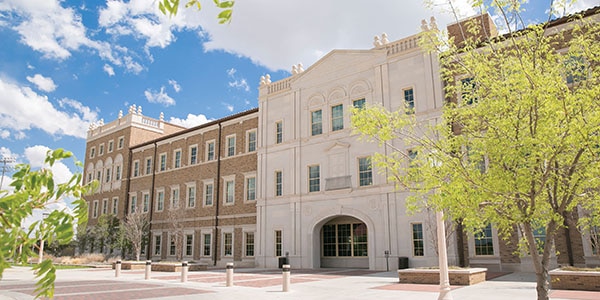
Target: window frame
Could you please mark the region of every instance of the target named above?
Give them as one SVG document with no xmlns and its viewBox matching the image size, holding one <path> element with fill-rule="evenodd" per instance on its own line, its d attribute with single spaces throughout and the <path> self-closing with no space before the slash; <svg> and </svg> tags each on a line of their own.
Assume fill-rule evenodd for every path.
<svg viewBox="0 0 600 300">
<path fill-rule="evenodd" d="M 281 257 L 283 254 L 283 230 L 279 229 L 275 229 L 277 230 L 274 230 L 274 241 L 273 239 L 274 245 L 274 256 L 277 257 Z"/>
<path fill-rule="evenodd" d="M 226 157 L 232 157 L 236 155 L 236 142 L 237 144 L 236 134 L 234 134 L 226 136 Z M 232 142 L 233 140 L 233 144 Z"/>
<path fill-rule="evenodd" d="M 223 201 L 223 205 L 234 205 L 235 203 L 235 175 L 230 175 L 232 176 L 224 176 L 223 179 L 223 196 L 224 194 Z M 230 192 L 230 186 L 232 190 Z"/>
<path fill-rule="evenodd" d="M 123 148 L 124 146 L 124 136 L 120 136 L 118 139 L 117 146 L 117 150 L 119 150 Z"/>
<path fill-rule="evenodd" d="M 203 207 L 210 207 L 214 205 L 214 179 L 210 179 L 212 180 L 207 180 L 203 182 Z M 211 200 L 210 201 L 210 203 L 207 203 L 207 200 Z M 210 199 L 208 197 L 210 194 Z M 209 195 L 209 191 L 210 189 L 210 193 Z"/>
<path fill-rule="evenodd" d="M 255 152 L 257 151 L 257 130 L 255 129 L 251 129 L 253 130 L 248 130 L 246 133 L 246 149 L 248 153 Z"/>
<path fill-rule="evenodd" d="M 119 197 L 117 196 L 112 198 L 112 214 L 114 215 L 118 215 L 118 203 Z"/>
<path fill-rule="evenodd" d="M 150 196 L 148 192 L 143 192 L 142 195 L 142 213 L 148 213 L 150 209 Z"/>
<path fill-rule="evenodd" d="M 108 153 L 112 153 L 114 149 L 114 140 L 110 140 L 108 143 Z"/>
<path fill-rule="evenodd" d="M 146 162 L 145 169 L 145 175 L 149 175 L 152 174 L 152 157 L 146 157 L 145 162 Z"/>
<path fill-rule="evenodd" d="M 204 232 L 202 234 L 202 255 L 200 255 L 204 257 L 208 257 L 212 256 L 212 245 L 213 241 L 212 237 L 212 233 L 208 233 Z M 208 238 L 208 244 L 206 244 L 207 240 L 207 236 Z M 207 254 L 206 250 L 208 250 L 208 254 Z"/>
<path fill-rule="evenodd" d="M 214 139 L 206 142 L 206 161 L 212 161 L 216 159 L 216 152 L 215 154 L 216 148 L 216 144 Z"/>
<path fill-rule="evenodd" d="M 98 212 L 99 200 L 95 200 L 93 201 L 92 212 L 92 218 L 98 218 Z"/>
<path fill-rule="evenodd" d="M 312 136 L 317 136 L 323 134 L 323 116 L 322 109 L 318 109 L 310 112 L 311 137 Z M 319 122 L 315 121 L 315 114 L 318 113 L 320 118 Z"/>
<path fill-rule="evenodd" d="M 275 144 L 281 144 L 283 141 L 283 121 L 279 121 L 275 122 Z"/>
<path fill-rule="evenodd" d="M 180 208 L 181 202 L 180 204 L 181 199 L 180 186 L 178 185 L 174 185 L 170 187 L 170 207 L 169 207 L 171 210 Z"/>
<path fill-rule="evenodd" d="M 165 205 L 165 192 L 164 188 L 160 188 L 156 190 L 157 199 L 156 204 L 156 212 L 160 212 L 164 211 Z"/>
<path fill-rule="evenodd" d="M 244 256 L 247 257 L 254 257 L 255 255 L 255 245 L 256 240 L 255 238 L 256 236 L 254 232 L 249 231 L 245 231 L 244 234 Z M 250 243 L 249 241 L 249 237 L 251 236 L 252 238 Z M 251 254 L 249 254 L 250 247 L 251 247 Z"/>
<path fill-rule="evenodd" d="M 373 169 L 372 160 L 370 156 L 366 156 L 362 157 L 357 158 L 358 170 L 358 186 L 361 187 L 371 186 L 374 184 L 373 181 Z M 368 169 L 364 170 L 362 169 L 364 165 L 363 166 L 362 160 L 367 160 L 368 165 Z M 368 183 L 365 183 L 364 180 L 367 180 L 368 178 Z M 364 174 L 365 178 L 362 178 Z"/>
<path fill-rule="evenodd" d="M 198 156 L 198 145 L 196 144 L 189 146 L 189 152 L 188 159 L 189 165 L 194 165 L 199 163 Z"/>
<path fill-rule="evenodd" d="M 166 166 L 167 158 L 167 153 L 165 152 L 159 154 L 159 163 L 160 161 L 159 167 L 159 171 L 163 172 L 167 170 L 167 164 Z"/>
<path fill-rule="evenodd" d="M 249 202 L 255 202 L 257 199 L 257 197 L 256 174 L 251 174 L 253 175 L 249 175 L 245 176 L 244 181 L 244 201 Z M 251 191 L 251 189 L 250 182 L 248 181 L 253 180 L 253 186 Z M 253 193 L 253 197 L 249 197 L 251 192 Z"/>
<path fill-rule="evenodd" d="M 153 256 L 161 256 L 162 250 L 162 233 L 158 233 L 153 235 Z"/>
<path fill-rule="evenodd" d="M 403 88 L 402 90 L 402 94 L 404 106 L 405 114 L 414 114 L 416 109 L 415 106 L 415 96 L 414 87 L 410 86 L 412 87 Z"/>
<path fill-rule="evenodd" d="M 229 231 L 225 231 L 227 232 L 223 232 L 223 237 L 222 241 L 223 249 L 222 251 L 223 257 L 233 257 L 234 255 L 234 237 L 233 232 Z M 228 243 L 227 238 L 228 235 L 230 238 L 230 243 Z M 229 252 L 228 254 L 228 249 L 227 249 L 228 245 L 230 247 Z"/>
<path fill-rule="evenodd" d="M 411 240 L 412 256 L 415 257 L 424 257 L 425 255 L 425 233 L 423 229 L 423 223 L 421 222 L 412 222 L 410 223 L 411 227 Z M 416 225 L 420 226 L 420 230 L 421 231 L 415 232 L 415 227 Z M 420 247 L 416 247 L 417 243 L 420 243 Z M 420 238 L 419 238 L 417 233 L 418 233 L 420 232 Z M 417 234 L 417 236 L 414 235 Z"/>
<path fill-rule="evenodd" d="M 331 106 L 331 132 L 343 130 L 344 128 L 344 107 L 342 103 L 335 105 Z M 339 111 L 336 109 L 340 109 Z"/>
<path fill-rule="evenodd" d="M 136 177 L 140 176 L 140 165 L 139 160 L 134 160 L 133 163 L 132 173 L 132 177 Z"/>
<path fill-rule="evenodd" d="M 197 198 L 197 194 L 196 183 L 194 182 L 192 183 L 186 183 L 186 208 L 195 208 L 196 206 Z M 193 194 L 193 201 L 192 205 L 190 205 L 190 200 L 192 199 L 190 196 Z M 192 194 L 191 192 L 192 190 L 193 192 Z"/>
<path fill-rule="evenodd" d="M 319 164 L 315 164 L 313 165 L 309 165 L 307 169 L 308 173 L 308 192 L 311 193 L 315 192 L 319 192 L 321 191 L 320 178 L 321 180 L 320 166 Z M 317 175 L 319 176 L 313 177 L 312 170 L 313 168 L 317 168 Z M 313 186 L 316 186 L 316 189 L 313 189 Z"/>
<path fill-rule="evenodd" d="M 177 169 L 182 167 L 182 149 L 180 148 L 173 150 L 173 169 Z"/>
<path fill-rule="evenodd" d="M 95 153 L 96 147 L 94 146 L 90 148 L 90 152 L 89 155 L 90 159 L 96 158 L 95 157 L 96 155 L 96 151 Z"/>
<path fill-rule="evenodd" d="M 283 174 L 281 170 L 277 170 L 274 172 L 275 188 L 275 196 L 278 197 L 283 195 Z"/>
</svg>

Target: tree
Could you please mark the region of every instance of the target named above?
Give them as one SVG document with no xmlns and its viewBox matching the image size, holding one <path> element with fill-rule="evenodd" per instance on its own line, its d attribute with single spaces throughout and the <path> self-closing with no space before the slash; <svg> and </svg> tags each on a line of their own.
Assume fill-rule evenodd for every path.
<svg viewBox="0 0 600 300">
<path fill-rule="evenodd" d="M 114 215 L 108 214 L 104 214 L 99 217 L 98 222 L 94 227 L 94 235 L 100 243 L 100 251 L 105 254 L 112 254 L 113 250 L 120 245 L 120 238 L 119 219 Z"/>
<path fill-rule="evenodd" d="M 578 16 L 568 17 L 567 25 L 560 30 L 541 23 L 515 32 L 509 20 L 521 20 L 519 14 L 521 1 L 492 1 L 491 5 L 505 21 L 509 33 L 501 37 L 489 37 L 478 27 L 479 17 L 464 25 L 461 32 L 464 42 L 455 44 L 453 38 L 438 39 L 442 34 L 433 26 L 422 33 L 421 46 L 438 53 L 445 90 L 448 100 L 441 113 L 441 121 L 399 111 L 391 112 L 379 107 L 356 109 L 352 117 L 353 124 L 362 135 L 393 146 L 400 142 L 397 151 L 388 155 L 376 154 L 374 160 L 379 167 L 388 169 L 400 188 L 411 191 L 408 208 L 415 211 L 428 206 L 444 211 L 472 233 L 480 232 L 488 223 L 494 225 L 506 240 L 517 230 L 521 233 L 521 253 L 531 256 L 535 268 L 538 299 L 548 299 L 548 270 L 551 255 L 556 254 L 553 242 L 570 217 L 577 214 L 578 209 L 586 213 L 579 222 L 594 221 L 589 217 L 600 214 L 599 175 L 600 143 L 600 24 Z M 481 5 L 482 1 L 473 1 L 475 5 Z"/>
<path fill-rule="evenodd" d="M 168 211 L 167 220 L 170 225 L 169 232 L 170 238 L 170 242 L 174 243 L 175 247 L 175 257 L 177 261 L 181 261 L 183 259 L 184 239 L 184 231 L 185 207 L 178 202 L 172 203 L 172 207 Z"/>
<path fill-rule="evenodd" d="M 130 242 L 132 247 L 137 261 L 139 261 L 144 240 L 148 233 L 149 225 L 148 214 L 137 212 L 131 212 L 126 218 L 124 223 L 122 227 L 124 239 Z"/>
<path fill-rule="evenodd" d="M 0 237 L 0 277 L 6 268 L 10 267 L 9 260 L 26 264 L 29 258 L 37 256 L 36 250 L 31 250 L 37 247 L 37 242 L 42 238 L 50 244 L 56 241 L 60 244 L 69 244 L 73 238 L 75 223 L 84 224 L 87 220 L 87 206 L 82 196 L 89 190 L 89 186 L 81 186 L 81 172 L 75 173 L 67 182 L 56 184 L 51 168 L 57 161 L 73 157 L 72 153 L 61 149 L 48 152 L 45 160 L 46 166 L 37 170 L 32 170 L 31 166 L 26 164 L 17 165 L 16 170 L 12 177 L 11 185 L 14 189 L 13 194 L 5 191 L 0 191 L 0 221 L 2 233 Z M 52 298 L 54 293 L 55 268 L 51 259 L 46 259 L 40 264 L 34 266 L 33 270 L 37 279 L 35 291 L 38 297 L 45 297 Z M 44 219 L 34 222 L 27 228 L 20 228 L 23 220 L 33 215 L 34 210 L 46 209 L 50 205 L 58 202 L 65 198 L 72 198 L 74 207 L 72 214 L 66 211 L 54 210 Z M 75 161 L 76 166 L 82 167 L 80 163 Z"/>
<path fill-rule="evenodd" d="M 231 20 L 232 14 L 235 1 L 227 1 L 213 0 L 216 6 L 222 10 L 217 17 L 220 24 L 229 23 Z M 160 0 L 159 3 L 159 9 L 162 13 L 171 17 L 176 15 L 178 11 L 180 0 Z M 199 10 L 201 10 L 201 4 L 200 0 L 189 0 L 185 5 L 186 8 L 195 7 Z"/>
</svg>

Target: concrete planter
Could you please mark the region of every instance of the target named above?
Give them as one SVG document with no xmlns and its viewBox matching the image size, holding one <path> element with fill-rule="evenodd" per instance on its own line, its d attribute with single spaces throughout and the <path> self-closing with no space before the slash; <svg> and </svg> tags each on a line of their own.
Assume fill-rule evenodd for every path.
<svg viewBox="0 0 600 300">
<path fill-rule="evenodd" d="M 558 269 L 556 269 L 549 272 L 551 284 L 551 289 L 573 290 L 600 291 L 600 271 L 569 271 Z"/>
<path fill-rule="evenodd" d="M 399 282 L 401 283 L 424 284 L 440 284 L 440 280 L 439 269 L 418 269 L 415 268 L 411 269 L 404 269 L 398 270 Z M 485 281 L 487 269 L 485 268 L 469 268 L 467 269 L 453 269 L 449 270 L 450 285 L 473 285 Z"/>
<path fill-rule="evenodd" d="M 173 262 L 153 262 L 151 266 L 151 271 L 166 272 L 181 272 L 181 263 Z M 123 261 L 121 265 L 121 270 L 144 270 L 146 265 L 146 261 Z M 201 263 L 188 263 L 188 271 L 202 271 L 207 270 L 207 264 Z M 115 262 L 112 265 L 113 270 L 115 267 Z"/>
</svg>

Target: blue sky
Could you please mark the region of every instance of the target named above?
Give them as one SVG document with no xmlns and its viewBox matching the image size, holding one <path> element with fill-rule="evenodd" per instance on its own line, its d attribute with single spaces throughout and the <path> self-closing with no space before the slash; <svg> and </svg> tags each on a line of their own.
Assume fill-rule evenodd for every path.
<svg viewBox="0 0 600 300">
<path fill-rule="evenodd" d="M 434 5 L 433 11 L 423 5 L 423 1 L 370 0 L 286 1 L 258 0 L 236 2 L 232 22 L 228 25 L 218 25 L 216 17 L 218 12 L 210 0 L 203 1 L 203 11 L 181 8 L 177 17 L 169 18 L 158 13 L 156 0 L 105 1 L 101 0 L 1 0 L 0 5 L 0 155 L 14 157 L 17 161 L 40 166 L 47 148 L 63 148 L 73 151 L 78 158 L 84 158 L 86 132 L 90 123 L 102 120 L 109 122 L 116 118 L 121 109 L 125 114 L 131 104 L 142 106 L 144 115 L 156 118 L 163 112 L 166 120 L 189 127 L 252 108 L 257 106 L 257 89 L 260 76 L 270 74 L 273 81 L 286 77 L 293 64 L 302 63 L 305 69 L 333 49 L 372 49 L 373 36 L 386 32 L 392 41 L 416 33 L 422 20 L 436 15 L 440 29 L 453 19 L 449 15 L 442 13 L 444 6 Z M 530 0 L 524 15 L 528 22 L 544 22 L 550 1 Z M 600 4 L 600 0 L 579 0 L 570 11 L 578 11 Z M 64 179 L 77 169 L 68 164 L 57 167 L 56 171 Z M 473 13 L 464 0 L 455 0 L 455 4 L 465 16 Z"/>
</svg>

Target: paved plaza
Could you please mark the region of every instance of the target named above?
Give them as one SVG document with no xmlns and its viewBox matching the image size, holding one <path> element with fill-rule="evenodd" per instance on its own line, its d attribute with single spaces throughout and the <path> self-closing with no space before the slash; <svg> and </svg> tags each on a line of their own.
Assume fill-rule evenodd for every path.
<svg viewBox="0 0 600 300">
<path fill-rule="evenodd" d="M 105 268 L 91 269 L 57 270 L 55 299 L 121 299 L 238 299 L 247 300 L 270 299 L 321 299 L 325 300 L 346 299 L 404 299 L 433 300 L 438 298 L 438 285 L 399 284 L 396 272 L 379 272 L 366 270 L 332 269 L 306 270 L 292 270 L 290 292 L 282 292 L 282 270 L 244 269 L 236 269 L 234 275 L 234 286 L 227 288 L 225 270 L 213 270 L 197 272 L 189 272 L 187 282 L 181 282 L 180 273 L 152 272 L 149 280 L 145 280 L 144 270 L 123 270 L 117 279 L 114 270 Z M 496 274 L 492 273 L 488 281 L 472 286 L 452 286 L 452 298 L 464 300 L 484 298 L 488 300 L 501 299 L 520 300 L 536 298 L 534 275 L 528 273 Z M 0 300 L 9 299 L 33 299 L 34 287 L 34 278 L 30 268 L 22 267 L 16 267 L 5 270 L 4 276 L 0 281 Z M 600 299 L 600 292 L 552 290 L 550 294 L 551 299 Z"/>
</svg>

